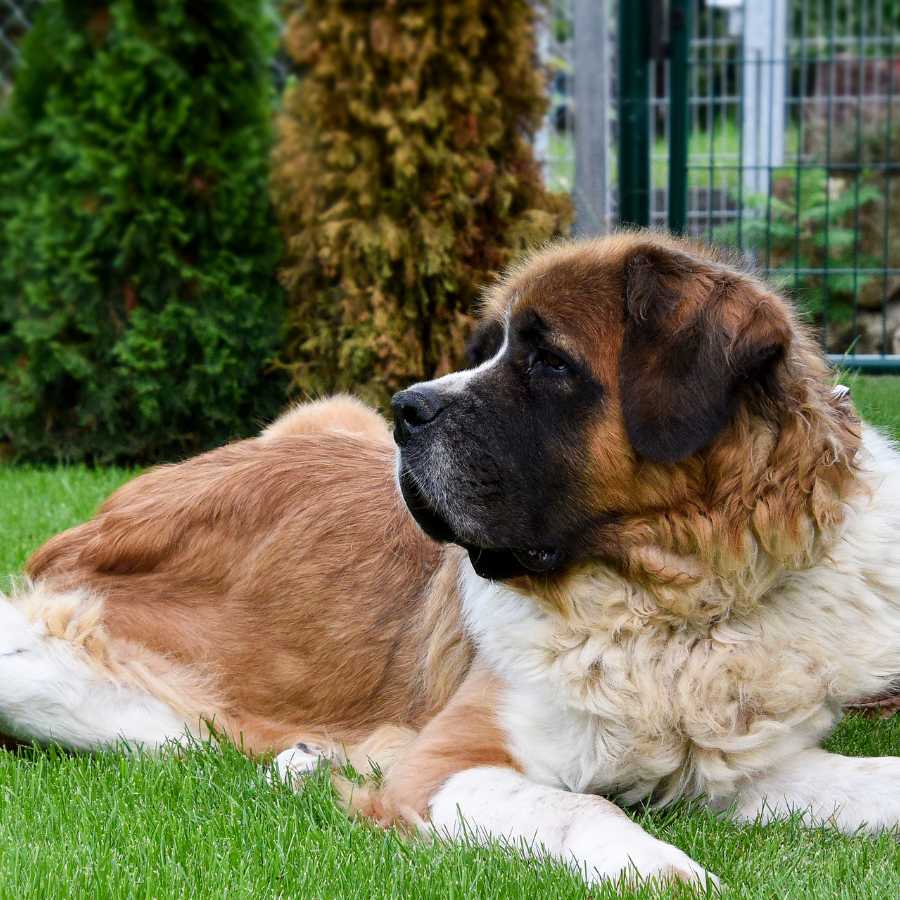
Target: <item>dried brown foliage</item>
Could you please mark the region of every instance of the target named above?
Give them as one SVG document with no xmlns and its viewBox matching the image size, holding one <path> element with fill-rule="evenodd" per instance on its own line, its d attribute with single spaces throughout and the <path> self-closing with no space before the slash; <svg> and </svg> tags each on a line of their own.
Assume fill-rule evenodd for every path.
<svg viewBox="0 0 900 900">
<path fill-rule="evenodd" d="M 528 0 L 464 0 L 360 3 L 308 0 L 294 4 L 286 27 L 286 46 L 300 73 L 285 93 L 274 166 L 274 187 L 288 249 L 283 276 L 290 304 L 285 360 L 298 390 L 309 395 L 349 388 L 378 405 L 408 383 L 458 366 L 473 305 L 482 286 L 519 253 L 568 229 L 569 200 L 546 191 L 529 142 L 545 111 L 545 83 L 535 58 L 535 9 Z"/>
</svg>

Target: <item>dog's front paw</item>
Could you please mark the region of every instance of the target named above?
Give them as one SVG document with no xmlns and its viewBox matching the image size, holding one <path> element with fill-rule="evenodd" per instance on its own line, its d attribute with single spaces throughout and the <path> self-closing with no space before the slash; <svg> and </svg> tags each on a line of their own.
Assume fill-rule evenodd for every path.
<svg viewBox="0 0 900 900">
<path fill-rule="evenodd" d="M 301 789 L 307 777 L 316 771 L 322 766 L 331 766 L 333 762 L 333 757 L 326 747 L 305 742 L 299 742 L 276 756 L 269 773 L 269 780 L 273 782 L 277 780 L 290 786 L 296 791 Z"/>
<path fill-rule="evenodd" d="M 607 880 L 618 881 L 622 879 L 632 885 L 650 881 L 669 883 L 674 882 L 687 882 L 702 889 L 719 887 L 719 880 L 678 848 L 652 837 L 631 821 L 625 819 L 616 833 L 610 834 L 607 823 L 593 835 L 590 825 L 567 841 L 567 847 L 574 862 L 588 882 L 594 884 Z"/>
</svg>

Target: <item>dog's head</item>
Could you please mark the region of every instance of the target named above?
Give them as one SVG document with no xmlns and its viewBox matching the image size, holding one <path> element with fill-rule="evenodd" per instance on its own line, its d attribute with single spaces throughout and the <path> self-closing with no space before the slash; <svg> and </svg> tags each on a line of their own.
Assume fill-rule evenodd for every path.
<svg viewBox="0 0 900 900">
<path fill-rule="evenodd" d="M 615 555 L 616 524 L 652 510 L 661 514 L 677 505 L 722 502 L 722 479 L 733 478 L 712 455 L 725 443 L 733 453 L 756 451 L 734 445 L 748 436 L 730 427 L 741 410 L 749 410 L 769 433 L 777 429 L 788 405 L 802 401 L 788 383 L 792 344 L 799 341 L 809 356 L 809 343 L 798 330 L 789 307 L 759 281 L 723 263 L 715 254 L 643 231 L 546 250 L 507 277 L 488 297 L 484 318 L 470 344 L 472 368 L 412 387 L 394 396 L 395 438 L 400 449 L 399 480 L 408 507 L 429 536 L 465 546 L 477 573 L 494 579 L 559 572 L 574 563 Z M 825 380 L 825 367 L 814 353 L 812 382 Z"/>
</svg>

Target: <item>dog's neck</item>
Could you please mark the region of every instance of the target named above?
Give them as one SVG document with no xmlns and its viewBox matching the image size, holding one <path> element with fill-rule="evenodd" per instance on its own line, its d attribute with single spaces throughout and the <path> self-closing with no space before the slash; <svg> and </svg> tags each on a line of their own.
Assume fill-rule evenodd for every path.
<svg viewBox="0 0 900 900">
<path fill-rule="evenodd" d="M 862 427 L 846 397 L 821 390 L 796 406 L 802 411 L 786 420 L 775 421 L 744 411 L 736 417 L 724 439 L 709 449 L 690 476 L 692 494 L 664 508 L 609 517 L 594 534 L 597 556 L 553 578 L 522 578 L 511 583 L 512 587 L 563 613 L 585 603 L 584 584 L 607 584 L 617 578 L 635 594 L 635 603 L 649 615 L 666 623 L 706 629 L 734 614 L 750 614 L 784 579 L 818 564 L 841 535 L 847 500 L 866 490 L 857 459 Z"/>
</svg>

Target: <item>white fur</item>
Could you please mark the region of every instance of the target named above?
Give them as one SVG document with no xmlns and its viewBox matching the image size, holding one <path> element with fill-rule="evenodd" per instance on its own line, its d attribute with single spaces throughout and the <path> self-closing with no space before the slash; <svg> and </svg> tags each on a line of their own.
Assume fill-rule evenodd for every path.
<svg viewBox="0 0 900 900">
<path fill-rule="evenodd" d="M 126 742 L 130 748 L 156 749 L 169 742 L 181 740 L 187 731 L 183 719 L 160 700 L 135 687 L 117 684 L 92 661 L 84 649 L 65 638 L 49 636 L 41 622 L 31 620 L 7 598 L 0 594 L 0 731 L 22 739 L 57 743 L 72 749 L 93 750 Z M 58 598 L 61 604 L 76 604 L 85 598 L 62 593 Z M 57 598 L 46 597 L 51 604 Z"/>
<path fill-rule="evenodd" d="M 847 833 L 895 829 L 900 823 L 900 757 L 865 758 L 845 757 L 816 748 L 798 753 L 750 783 L 738 793 L 732 811 L 737 819 L 767 821 L 798 813 L 808 825 L 832 825 Z"/>
<path fill-rule="evenodd" d="M 455 393 L 461 393 L 473 379 L 499 365 L 508 347 L 508 320 L 504 325 L 504 336 L 500 347 L 494 355 L 477 366 L 467 369 L 452 372 L 433 380 L 423 383 L 430 387 L 435 386 L 441 387 L 444 392 Z"/>
<path fill-rule="evenodd" d="M 637 586 L 610 569 L 596 567 L 575 581 L 570 599 L 583 618 L 563 617 L 513 589 L 483 580 L 465 562 L 461 579 L 466 625 L 488 665 L 508 683 L 500 715 L 514 753 L 530 778 L 551 786 L 618 796 L 628 801 L 651 797 L 661 803 L 682 796 L 705 796 L 720 809 L 736 802 L 741 816 L 756 815 L 765 799 L 773 815 L 808 806 L 811 820 L 827 819 L 846 830 L 900 825 L 896 799 L 900 796 L 900 765 L 895 758 L 855 762 L 828 755 L 804 756 L 835 726 L 846 703 L 880 693 L 900 671 L 900 456 L 884 437 L 868 428 L 864 438 L 864 479 L 871 491 L 850 502 L 841 536 L 819 564 L 807 570 L 748 579 L 742 589 L 752 593 L 721 621 L 676 624 Z M 807 771 L 799 760 L 814 759 L 817 765 Z"/>
<path fill-rule="evenodd" d="M 528 852 L 561 860 L 576 869 L 589 883 L 625 877 L 630 880 L 660 879 L 715 883 L 715 879 L 680 850 L 652 837 L 623 814 L 616 806 L 602 798 L 575 794 L 533 783 L 509 768 L 479 767 L 454 774 L 436 793 L 430 802 L 431 825 L 442 835 L 452 839 L 467 838 L 482 842 L 497 840 Z"/>
<path fill-rule="evenodd" d="M 325 750 L 317 745 L 299 743 L 279 753 L 274 760 L 270 776 L 270 780 L 278 779 L 296 790 L 300 788 L 307 777 L 323 766 L 337 764 L 341 761 L 336 759 Z"/>
</svg>

